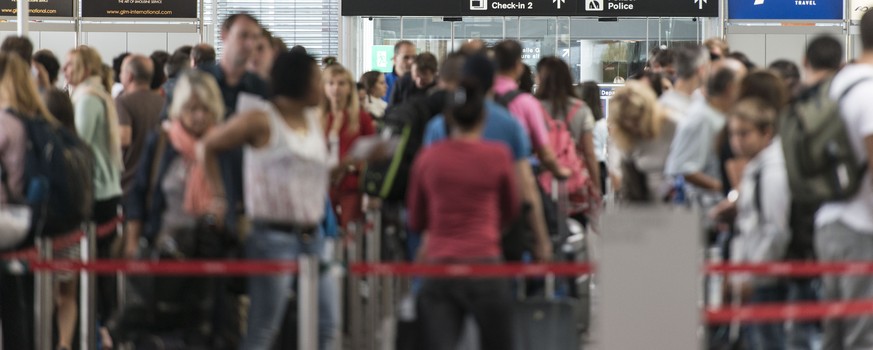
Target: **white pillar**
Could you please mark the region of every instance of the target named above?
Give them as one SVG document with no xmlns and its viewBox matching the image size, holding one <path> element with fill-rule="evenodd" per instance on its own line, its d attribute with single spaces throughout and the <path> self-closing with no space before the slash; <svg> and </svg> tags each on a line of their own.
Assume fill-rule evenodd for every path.
<svg viewBox="0 0 873 350">
<path fill-rule="evenodd" d="M 29 30 L 29 0 L 17 0 L 17 35 L 24 37 L 28 36 Z"/>
</svg>

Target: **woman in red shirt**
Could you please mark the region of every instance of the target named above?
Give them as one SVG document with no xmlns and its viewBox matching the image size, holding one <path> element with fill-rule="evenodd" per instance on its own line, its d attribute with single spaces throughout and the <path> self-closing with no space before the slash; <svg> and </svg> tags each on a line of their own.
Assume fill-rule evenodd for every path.
<svg viewBox="0 0 873 350">
<path fill-rule="evenodd" d="M 450 139 L 436 144 L 421 152 L 412 169 L 408 194 L 409 224 L 412 230 L 425 232 L 419 260 L 435 264 L 458 263 L 499 263 L 501 259 L 500 238 L 501 227 L 518 214 L 519 202 L 514 175 L 513 159 L 506 145 L 480 139 L 485 117 L 485 91 L 477 81 L 467 78 L 456 91 L 449 91 L 449 105 L 445 111 L 453 131 Z M 512 300 L 508 281 L 504 279 L 429 279 L 425 281 L 419 295 L 420 318 L 429 350 L 456 349 L 466 314 L 472 314 L 479 325 L 481 349 L 511 349 L 512 318 L 511 309 Z"/>
<path fill-rule="evenodd" d="M 356 84 L 351 73 L 339 64 L 333 64 L 326 68 L 323 75 L 324 79 L 325 97 L 323 105 L 323 124 L 332 154 L 337 154 L 340 159 L 344 158 L 358 137 L 375 134 L 375 130 L 371 116 L 361 107 L 355 89 Z M 359 165 L 350 165 L 336 179 L 332 179 L 331 194 L 331 200 L 339 217 L 341 227 L 345 228 L 348 223 L 363 218 L 362 195 L 359 189 Z M 335 151 L 335 146 L 339 146 L 338 155 Z"/>
</svg>

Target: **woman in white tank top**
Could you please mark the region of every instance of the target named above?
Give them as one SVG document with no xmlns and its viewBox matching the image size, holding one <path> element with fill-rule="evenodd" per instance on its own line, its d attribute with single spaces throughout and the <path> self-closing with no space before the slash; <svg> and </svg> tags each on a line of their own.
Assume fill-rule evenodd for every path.
<svg viewBox="0 0 873 350">
<path fill-rule="evenodd" d="M 323 98 L 321 71 L 313 58 L 303 53 L 283 53 L 276 58 L 271 74 L 273 98 L 210 132 L 203 140 L 201 152 L 215 197 L 213 208 L 218 213 L 224 213 L 223 187 L 217 164 L 217 153 L 244 146 L 244 192 L 246 212 L 253 222 L 252 231 L 246 242 L 246 258 L 251 259 L 274 260 L 296 260 L 299 254 L 320 254 L 322 241 L 319 225 L 323 218 L 331 171 L 354 163 L 350 161 L 338 164 L 336 152 L 329 152 L 319 119 L 320 113 L 317 109 Z M 253 276 L 249 278 L 249 295 L 251 300 L 247 334 L 241 345 L 244 350 L 270 349 L 281 324 L 289 296 L 292 274 L 283 275 Z M 333 316 L 336 312 L 324 293 L 319 299 L 319 342 L 322 349 L 330 348 L 335 321 Z M 324 284 L 330 279 L 321 279 Z"/>
</svg>

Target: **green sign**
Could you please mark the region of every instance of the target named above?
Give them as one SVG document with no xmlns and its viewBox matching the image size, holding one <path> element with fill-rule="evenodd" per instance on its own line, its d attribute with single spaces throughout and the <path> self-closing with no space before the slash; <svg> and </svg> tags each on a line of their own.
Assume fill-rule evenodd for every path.
<svg viewBox="0 0 873 350">
<path fill-rule="evenodd" d="M 374 45 L 372 48 L 372 65 L 371 70 L 387 73 L 391 72 L 393 69 L 393 65 L 394 45 Z"/>
</svg>

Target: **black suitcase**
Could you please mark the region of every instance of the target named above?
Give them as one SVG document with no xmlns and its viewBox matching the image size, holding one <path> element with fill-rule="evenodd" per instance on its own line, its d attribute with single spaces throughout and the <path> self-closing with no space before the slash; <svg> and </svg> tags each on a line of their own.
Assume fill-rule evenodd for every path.
<svg viewBox="0 0 873 350">
<path fill-rule="evenodd" d="M 518 302 L 512 307 L 516 324 L 514 344 L 516 344 L 516 350 L 580 350 L 579 339 L 579 334 L 577 330 L 577 320 L 574 314 L 575 301 L 571 299 L 559 300 L 531 299 Z"/>
</svg>

